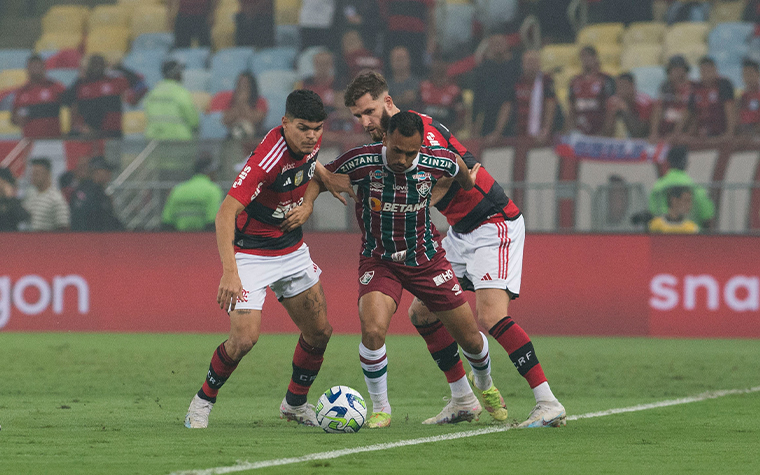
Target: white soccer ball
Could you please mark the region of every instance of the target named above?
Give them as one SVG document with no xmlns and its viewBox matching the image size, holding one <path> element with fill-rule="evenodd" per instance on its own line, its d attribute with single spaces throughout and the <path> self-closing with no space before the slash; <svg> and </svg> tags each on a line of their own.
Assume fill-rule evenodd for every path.
<svg viewBox="0 0 760 475">
<path fill-rule="evenodd" d="M 319 399 L 315 410 L 318 424 L 328 433 L 353 433 L 358 432 L 365 422 L 367 414 L 367 409 L 365 401 L 359 392 L 347 386 L 334 386 L 323 394 Z"/>
</svg>

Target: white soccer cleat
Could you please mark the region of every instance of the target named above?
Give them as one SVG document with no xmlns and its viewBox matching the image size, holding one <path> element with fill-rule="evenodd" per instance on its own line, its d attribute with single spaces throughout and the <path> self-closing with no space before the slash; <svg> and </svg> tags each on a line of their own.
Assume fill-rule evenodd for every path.
<svg viewBox="0 0 760 475">
<path fill-rule="evenodd" d="M 295 421 L 306 426 L 319 427 L 316 417 L 314 405 L 306 403 L 299 406 L 290 406 L 284 398 L 280 407 L 280 418 L 290 421 Z"/>
<path fill-rule="evenodd" d="M 202 399 L 196 394 L 193 398 L 188 409 L 185 419 L 184 425 L 188 428 L 207 428 L 208 424 L 208 419 L 210 412 L 214 405 L 212 402 Z"/>
<path fill-rule="evenodd" d="M 470 422 L 474 420 L 477 421 L 482 410 L 482 408 L 477 398 L 473 393 L 468 396 L 456 398 L 452 398 L 449 402 L 438 415 L 427 419 L 422 422 L 424 424 L 452 424 L 466 421 Z"/>
<path fill-rule="evenodd" d="M 517 426 L 519 428 L 557 427 L 566 426 L 566 413 L 562 404 L 556 400 L 552 402 L 539 402 L 531 412 L 527 420 Z"/>
</svg>

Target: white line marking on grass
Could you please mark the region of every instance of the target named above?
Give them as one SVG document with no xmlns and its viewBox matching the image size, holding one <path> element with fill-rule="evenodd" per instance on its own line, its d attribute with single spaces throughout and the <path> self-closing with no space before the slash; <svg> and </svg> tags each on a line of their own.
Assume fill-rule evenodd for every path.
<svg viewBox="0 0 760 475">
<path fill-rule="evenodd" d="M 476 430 L 466 431 L 394 442 L 315 453 L 296 457 L 267 460 L 256 462 L 241 462 L 236 465 L 206 469 L 175 472 L 169 475 L 217 475 L 291 464 L 320 460 L 332 459 L 347 455 L 368 452 L 379 451 L 428 443 L 453 440 L 506 431 L 514 428 L 507 425 L 500 425 Z M 634 412 L 696 402 L 732 395 L 752 393 L 760 391 L 760 386 L 747 389 L 741 389 L 710 391 L 694 396 L 662 401 L 658 402 L 583 414 L 568 417 L 568 421 L 606 416 L 630 412 Z"/>
</svg>

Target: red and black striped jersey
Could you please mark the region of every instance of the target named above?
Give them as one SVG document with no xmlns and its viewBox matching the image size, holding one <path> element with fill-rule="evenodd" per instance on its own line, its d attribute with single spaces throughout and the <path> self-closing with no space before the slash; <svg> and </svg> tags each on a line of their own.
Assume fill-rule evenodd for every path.
<svg viewBox="0 0 760 475">
<path fill-rule="evenodd" d="M 601 135 L 604 129 L 604 124 L 607 100 L 615 93 L 615 82 L 611 77 L 603 73 L 599 72 L 591 74 L 580 74 L 572 79 L 569 88 L 569 100 L 570 108 L 574 113 L 575 121 L 572 125 L 586 135 Z"/>
<path fill-rule="evenodd" d="M 515 219 L 521 215 L 519 209 L 485 168 L 481 168 L 477 175 L 475 187 L 468 191 L 463 190 L 457 182 L 453 182 L 445 196 L 434 205 L 446 218 L 450 226 L 458 233 L 469 233 L 484 223 Z M 426 115 L 417 113 L 423 119 L 425 136 L 422 144 L 427 147 L 443 147 L 461 156 L 466 165 L 471 169 L 477 162 L 474 157 L 453 135 L 445 126 Z"/>
<path fill-rule="evenodd" d="M 13 106 L 14 113 L 24 118 L 23 133 L 24 137 L 33 138 L 46 138 L 59 137 L 61 133 L 59 119 L 62 96 L 65 91 L 65 87 L 61 83 L 45 79 L 38 83 L 27 83 L 16 91 Z"/>
<path fill-rule="evenodd" d="M 711 84 L 697 83 L 694 85 L 689 102 L 689 108 L 696 120 L 697 134 L 705 136 L 716 136 L 725 133 L 727 126 L 727 119 L 724 104 L 734 100 L 734 90 L 733 86 L 729 80 L 721 77 L 715 82 Z"/>
<path fill-rule="evenodd" d="M 409 169 L 402 173 L 395 173 L 387 167 L 386 150 L 381 142 L 352 149 L 325 166 L 329 171 L 348 175 L 353 185 L 358 186 L 357 195 L 360 201 L 356 205 L 356 217 L 362 233 L 362 255 L 366 257 L 376 257 L 410 266 L 418 266 L 430 261 L 442 249 L 439 245 L 437 231 L 430 219 L 429 204 L 432 188 L 441 177 L 455 177 L 459 169 L 455 155 L 444 148 L 422 148 Z"/>
<path fill-rule="evenodd" d="M 310 155 L 302 156 L 294 154 L 287 145 L 281 125 L 270 131 L 250 156 L 228 193 L 246 207 L 236 219 L 235 246 L 236 252 L 269 256 L 289 254 L 299 248 L 303 242 L 303 233 L 300 227 L 292 231 L 284 233 L 280 230 L 280 226 L 288 212 L 303 203 L 303 197 L 309 181 L 314 175 L 321 137 Z"/>
<path fill-rule="evenodd" d="M 687 112 L 690 98 L 694 83 L 690 81 L 686 81 L 676 87 L 671 81 L 664 81 L 660 89 L 660 94 L 659 101 L 661 105 L 661 120 L 658 133 L 663 134 L 669 134 L 674 132 L 676 125 L 684 119 Z"/>
</svg>

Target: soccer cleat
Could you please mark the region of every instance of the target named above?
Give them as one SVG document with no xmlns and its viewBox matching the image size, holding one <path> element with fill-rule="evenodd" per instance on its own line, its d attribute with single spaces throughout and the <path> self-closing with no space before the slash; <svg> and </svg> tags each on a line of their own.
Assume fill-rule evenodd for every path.
<svg viewBox="0 0 760 475">
<path fill-rule="evenodd" d="M 474 394 L 468 396 L 456 398 L 452 398 L 449 402 L 438 415 L 427 419 L 422 422 L 424 424 L 452 424 L 466 421 L 468 422 L 477 421 L 482 410 L 481 406 Z"/>
<path fill-rule="evenodd" d="M 566 426 L 566 413 L 564 408 L 560 402 L 556 400 L 552 402 L 547 402 L 543 401 L 538 403 L 531 412 L 527 420 L 517 426 L 519 428 L 555 427 Z"/>
<path fill-rule="evenodd" d="M 210 412 L 214 405 L 212 402 L 202 399 L 196 394 L 192 399 L 186 415 L 184 425 L 188 428 L 207 428 L 208 424 L 208 419 Z"/>
<path fill-rule="evenodd" d="M 299 406 L 290 406 L 284 398 L 280 407 L 280 418 L 297 422 L 306 426 L 310 426 L 319 427 L 313 405 L 306 403 Z"/>
<path fill-rule="evenodd" d="M 391 415 L 387 413 L 381 412 L 373 412 L 370 416 L 366 423 L 366 427 L 371 428 L 384 428 L 389 426 L 391 422 Z"/>
<path fill-rule="evenodd" d="M 491 415 L 496 421 L 502 422 L 506 420 L 508 416 L 508 412 L 504 400 L 499 391 L 492 383 L 491 387 L 489 389 L 482 391 L 473 383 L 473 374 L 472 372 L 467 376 L 473 388 L 480 393 L 483 406 Z"/>
</svg>

